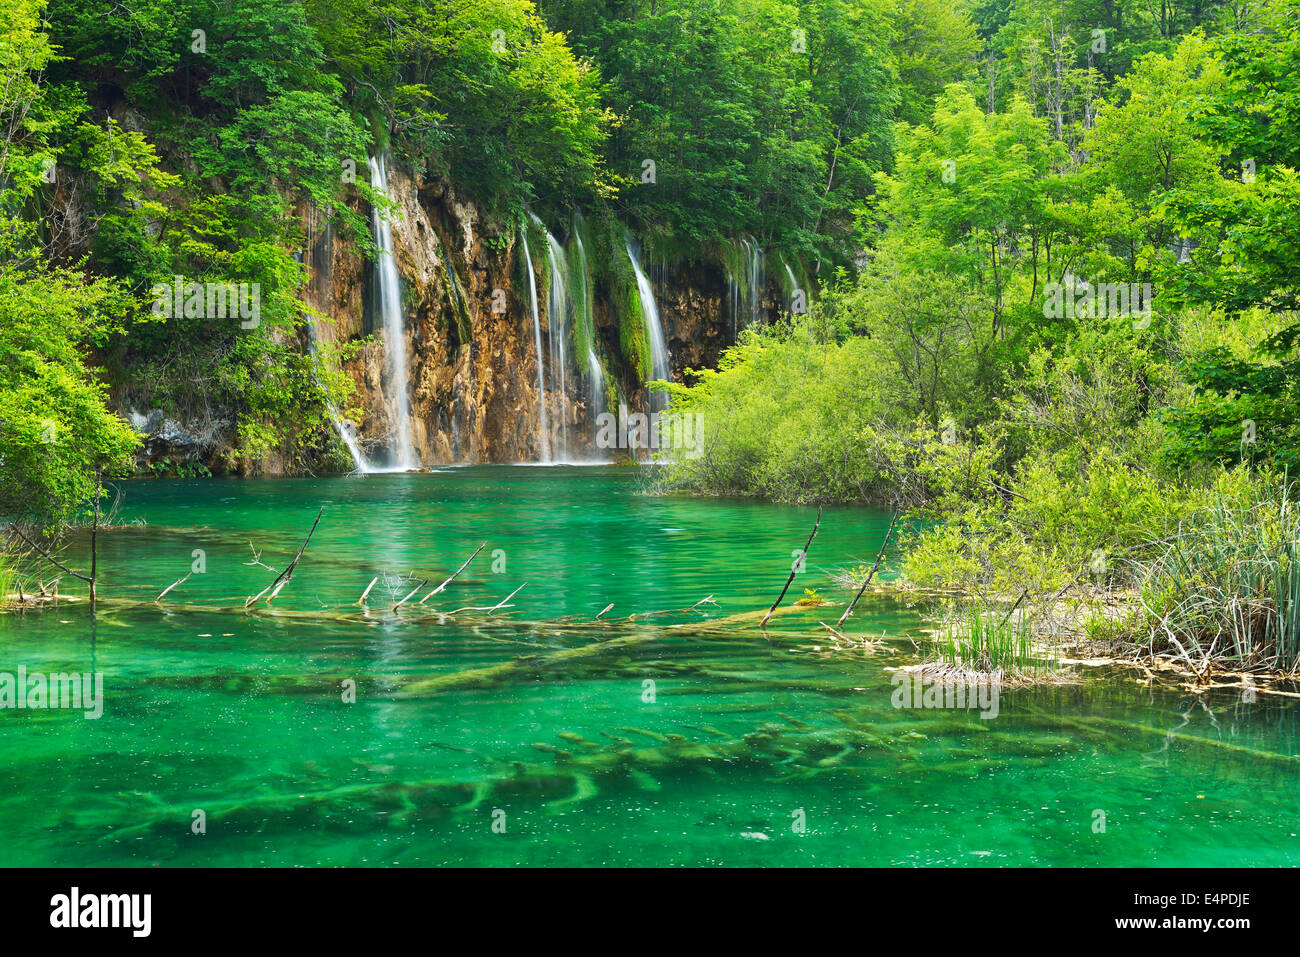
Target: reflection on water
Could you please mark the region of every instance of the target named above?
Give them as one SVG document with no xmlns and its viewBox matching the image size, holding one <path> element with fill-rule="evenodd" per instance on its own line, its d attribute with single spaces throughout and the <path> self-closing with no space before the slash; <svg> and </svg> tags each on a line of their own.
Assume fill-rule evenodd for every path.
<svg viewBox="0 0 1300 957">
<path fill-rule="evenodd" d="M 1293 701 L 1219 693 L 1201 698 L 1141 687 L 1122 676 L 1067 686 L 1004 690 L 995 720 L 967 711 L 893 708 L 889 667 L 913 660 L 917 612 L 889 599 L 865 599 L 849 630 L 887 640 L 877 654 L 828 648 L 815 610 L 784 617 L 768 636 L 716 622 L 770 605 L 811 525 L 813 511 L 746 502 L 637 496 L 629 469 L 470 469 L 433 474 L 289 481 L 128 484 L 121 519 L 145 521 L 105 535 L 106 596 L 152 599 L 203 551 L 207 566 L 155 608 L 102 607 L 95 624 L 74 605 L 0 620 L 0 671 L 103 671 L 107 703 L 100 721 L 54 710 L 1 711 L 0 816 L 12 864 L 154 865 L 701 864 L 750 865 L 1273 865 L 1298 863 L 1297 725 Z M 830 571 L 873 558 L 888 517 L 869 510 L 829 509 L 793 594 L 810 587 L 841 600 Z M 441 581 L 485 540 L 484 552 L 431 606 L 493 605 L 526 581 L 509 615 L 474 623 L 391 610 L 397 588 L 372 592 L 369 605 L 336 617 L 377 575 Z M 238 608 L 275 576 L 252 557 L 279 570 L 291 559 L 321 502 L 327 512 L 275 615 L 246 615 Z M 608 603 L 612 619 L 651 609 L 683 609 L 711 594 L 718 604 L 648 622 L 590 623 Z M 191 833 L 195 810 L 204 811 L 207 834 Z"/>
</svg>

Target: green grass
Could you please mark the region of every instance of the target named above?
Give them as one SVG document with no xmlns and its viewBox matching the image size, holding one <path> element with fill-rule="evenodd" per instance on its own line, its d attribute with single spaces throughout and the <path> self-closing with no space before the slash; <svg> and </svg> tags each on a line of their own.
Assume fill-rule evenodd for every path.
<svg viewBox="0 0 1300 957">
<path fill-rule="evenodd" d="M 19 585 L 19 577 L 15 567 L 13 557 L 5 553 L 2 542 L 0 542 L 0 609 L 19 604 L 16 597 Z"/>
<path fill-rule="evenodd" d="M 997 608 L 975 605 L 948 619 L 941 628 L 938 639 L 938 664 L 958 671 L 1022 676 L 1035 675 L 1054 668 L 1056 662 L 1045 660 L 1035 649 L 1028 615 L 1022 611 L 1008 614 Z"/>
<path fill-rule="evenodd" d="M 1144 570 L 1141 602 L 1146 616 L 1145 643 L 1147 652 L 1183 659 L 1199 671 L 1209 661 L 1230 661 L 1242 667 L 1294 672 L 1300 670 L 1300 516 L 1285 478 L 1266 475 L 1248 483 L 1244 489 L 1221 485 L 1201 512 L 1184 524 Z"/>
</svg>

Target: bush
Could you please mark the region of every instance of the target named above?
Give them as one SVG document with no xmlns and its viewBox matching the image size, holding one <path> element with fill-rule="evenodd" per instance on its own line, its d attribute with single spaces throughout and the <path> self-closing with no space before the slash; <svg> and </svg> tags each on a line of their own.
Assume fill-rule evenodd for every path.
<svg viewBox="0 0 1300 957">
<path fill-rule="evenodd" d="M 1300 511 L 1292 500 L 1289 480 L 1272 473 L 1253 475 L 1241 468 L 1223 475 L 1212 491 L 1208 504 L 1180 526 L 1172 540 L 1160 544 L 1160 553 L 1143 569 L 1141 603 L 1146 616 L 1144 645 L 1151 653 L 1179 658 L 1199 669 L 1207 658 L 1228 658 L 1243 667 L 1295 672 L 1300 666 Z"/>
</svg>

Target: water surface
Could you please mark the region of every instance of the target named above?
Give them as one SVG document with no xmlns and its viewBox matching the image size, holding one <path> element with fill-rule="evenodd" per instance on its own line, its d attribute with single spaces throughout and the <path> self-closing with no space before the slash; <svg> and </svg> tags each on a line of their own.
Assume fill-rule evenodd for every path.
<svg viewBox="0 0 1300 957">
<path fill-rule="evenodd" d="M 101 537 L 103 603 L 93 620 L 83 604 L 0 617 L 0 671 L 101 671 L 107 704 L 99 721 L 68 711 L 0 711 L 0 823 L 7 865 L 1109 865 L 1295 865 L 1300 859 L 1296 705 L 1223 693 L 1201 699 L 1140 686 L 1122 675 L 1071 686 L 1003 691 L 996 719 L 965 711 L 894 709 L 888 668 L 915 661 L 921 612 L 889 597 L 867 597 L 847 630 L 886 640 L 880 651 L 834 648 L 816 622 L 836 618 L 847 595 L 830 581 L 834 570 L 873 560 L 889 516 L 869 509 L 830 508 L 787 605 L 810 587 L 837 605 L 780 618 L 767 635 L 705 624 L 771 604 L 812 524 L 816 510 L 737 500 L 642 496 L 634 468 L 478 468 L 419 474 L 286 480 L 125 483 L 116 526 Z M 420 579 L 441 582 L 482 542 L 488 543 L 465 574 L 424 609 L 495 605 L 525 582 L 507 610 L 443 620 L 393 604 Z M 326 511 L 295 575 L 271 607 L 284 614 L 244 614 L 239 607 L 289 562 L 322 504 Z M 204 566 L 156 606 L 122 607 L 110 599 L 150 601 L 201 557 Z M 632 613 L 685 609 L 711 596 L 713 603 L 632 623 L 614 620 Z M 191 833 L 196 809 L 206 814 L 206 834 Z M 351 603 L 379 576 L 365 609 Z M 356 703 L 343 702 L 345 682 L 356 682 Z M 589 624 L 611 602 L 607 626 Z M 480 671 L 439 686 L 436 678 Z"/>
</svg>

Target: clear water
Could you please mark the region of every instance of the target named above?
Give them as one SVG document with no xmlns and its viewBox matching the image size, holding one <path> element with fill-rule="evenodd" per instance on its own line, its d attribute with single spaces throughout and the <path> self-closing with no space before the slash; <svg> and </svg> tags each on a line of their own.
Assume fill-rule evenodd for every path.
<svg viewBox="0 0 1300 957">
<path fill-rule="evenodd" d="M 1204 700 L 1141 687 L 1119 674 L 1068 687 L 1003 691 L 999 715 L 892 708 L 888 667 L 915 660 L 919 613 L 894 600 L 867 597 L 847 630 L 887 638 L 878 654 L 830 648 L 817 620 L 835 620 L 845 599 L 829 572 L 873 558 L 888 516 L 868 509 L 830 509 L 788 602 L 812 587 L 837 605 L 781 617 L 765 638 L 753 628 L 707 623 L 770 605 L 811 525 L 814 511 L 746 501 L 643 496 L 635 469 L 488 467 L 426 473 L 287 480 L 126 483 L 118 527 L 102 536 L 103 602 L 94 621 L 83 604 L 0 618 L 0 671 L 102 671 L 106 706 L 99 721 L 69 711 L 0 711 L 0 822 L 6 865 L 1203 865 L 1285 865 L 1300 862 L 1296 704 L 1224 694 Z M 489 544 L 460 579 L 421 610 L 390 608 L 411 586 L 376 584 L 366 610 L 353 604 L 375 575 L 412 573 L 437 585 L 484 540 Z M 252 559 L 283 569 L 323 503 L 326 513 L 293 579 L 267 613 L 245 614 L 240 606 L 275 576 Z M 498 617 L 438 621 L 427 609 L 496 604 L 524 581 L 527 585 Z M 590 625 L 611 601 L 608 617 L 688 606 L 711 594 L 719 605 L 649 620 Z M 151 599 L 190 568 L 198 548 L 207 564 L 157 606 L 128 607 L 113 599 Z M 207 834 L 191 833 L 194 809 L 207 813 Z M 357 703 L 342 702 L 344 680 L 357 682 Z"/>
</svg>

